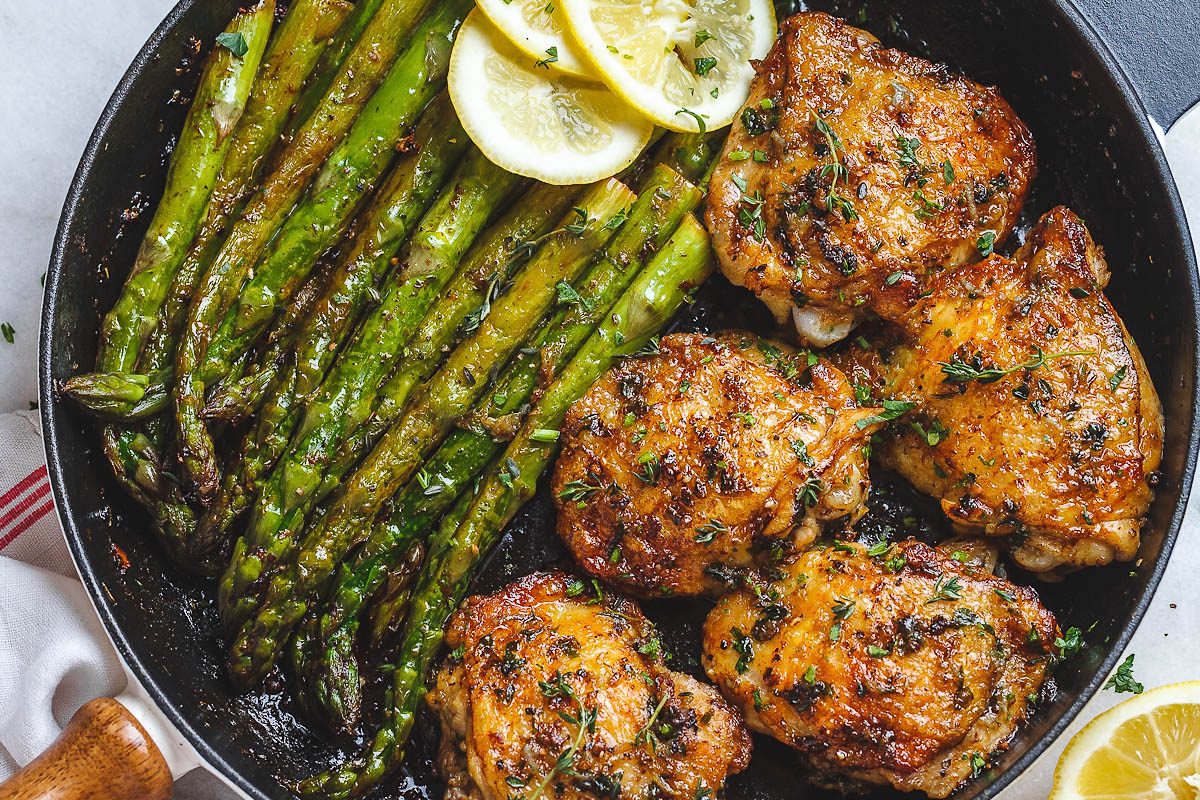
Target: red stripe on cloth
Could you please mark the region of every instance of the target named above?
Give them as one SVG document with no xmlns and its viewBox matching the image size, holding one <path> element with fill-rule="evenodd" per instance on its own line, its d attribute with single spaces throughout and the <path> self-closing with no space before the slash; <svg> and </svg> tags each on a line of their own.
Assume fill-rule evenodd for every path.
<svg viewBox="0 0 1200 800">
<path fill-rule="evenodd" d="M 16 504 L 11 506 L 0 515 L 0 531 L 12 522 L 20 517 L 33 506 L 48 495 L 50 491 L 50 487 L 47 481 L 43 481 L 34 491 L 23 497 Z"/>
<path fill-rule="evenodd" d="M 21 520 L 7 533 L 0 537 L 0 550 L 4 549 L 29 528 L 52 511 L 53 507 L 53 501 L 47 501 Z"/>
<path fill-rule="evenodd" d="M 14 486 L 2 495 L 0 495 L 0 509 L 5 507 L 22 494 L 33 484 L 47 476 L 47 469 L 45 465 L 42 465 L 29 474 Z"/>
</svg>

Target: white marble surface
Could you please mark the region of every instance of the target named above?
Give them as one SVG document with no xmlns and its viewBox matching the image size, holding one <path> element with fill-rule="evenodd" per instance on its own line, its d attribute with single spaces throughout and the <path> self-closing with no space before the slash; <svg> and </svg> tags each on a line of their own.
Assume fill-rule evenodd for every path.
<svg viewBox="0 0 1200 800">
<path fill-rule="evenodd" d="M 97 117 L 124 70 L 151 31 L 173 5 L 172 0 L 2 0 L 0 12 L 0 243 L 0 322 L 9 322 L 16 331 L 13 345 L 0 340 L 0 412 L 25 408 L 36 396 L 35 350 L 41 297 L 40 280 L 47 263 L 60 207 L 77 161 Z M 1200 568 L 1200 511 L 1194 503 L 1167 573 L 1148 614 L 1129 649 L 1136 654 L 1137 675 L 1148 687 L 1200 677 L 1200 616 L 1193 578 Z M 1164 137 L 1166 146 L 1189 205 L 1194 230 L 1200 231 L 1200 110 L 1195 110 Z M 1102 691 L 1086 708 L 1075 726 L 1004 793 L 1005 800 L 1031 800 L 1047 796 L 1055 762 L 1069 735 L 1083 723 L 1121 698 Z M 191 778 L 189 797 L 216 796 L 224 791 L 217 783 Z"/>
</svg>

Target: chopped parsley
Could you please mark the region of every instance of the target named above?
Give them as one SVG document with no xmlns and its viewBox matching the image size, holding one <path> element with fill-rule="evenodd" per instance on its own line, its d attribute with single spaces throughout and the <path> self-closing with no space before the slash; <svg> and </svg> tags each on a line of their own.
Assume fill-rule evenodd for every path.
<svg viewBox="0 0 1200 800">
<path fill-rule="evenodd" d="M 1118 667 L 1117 669 L 1104 685 L 1104 689 L 1109 689 L 1117 693 L 1124 693 L 1141 694 L 1144 690 L 1144 686 L 1133 677 L 1133 666 L 1135 658 L 1135 654 L 1130 654 Z"/>
<path fill-rule="evenodd" d="M 860 420 L 856 422 L 857 429 L 861 430 L 876 424 L 889 422 L 899 418 L 916 406 L 915 402 L 886 399 L 882 403 L 883 411 Z"/>
<path fill-rule="evenodd" d="M 981 257 L 986 258 L 990 256 L 994 253 L 997 232 L 990 230 L 986 230 L 981 233 L 977 240 L 976 247 Z"/>
<path fill-rule="evenodd" d="M 216 37 L 216 44 L 225 48 L 237 58 L 241 58 L 245 56 L 249 49 L 248 43 L 244 35 L 239 32 L 223 32 Z"/>
</svg>

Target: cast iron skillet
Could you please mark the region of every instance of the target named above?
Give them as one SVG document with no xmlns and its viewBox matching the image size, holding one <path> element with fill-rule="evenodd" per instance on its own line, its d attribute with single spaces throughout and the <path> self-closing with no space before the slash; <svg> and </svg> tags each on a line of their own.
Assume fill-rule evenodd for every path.
<svg viewBox="0 0 1200 800">
<path fill-rule="evenodd" d="M 1181 205 L 1145 109 L 1113 55 L 1068 0 L 812 1 L 811 6 L 831 11 L 870 29 L 889 43 L 949 64 L 978 80 L 998 85 L 1037 136 L 1041 171 L 1025 222 L 1064 202 L 1085 218 L 1097 241 L 1105 247 L 1114 277 L 1108 292 L 1146 356 L 1166 410 L 1167 434 L 1160 486 L 1137 564 L 1087 571 L 1041 592 L 1063 624 L 1089 629 L 1090 648 L 1060 671 L 1041 711 L 998 764 L 962 794 L 967 798 L 993 798 L 1064 729 L 1113 667 L 1150 601 L 1183 518 L 1197 451 L 1196 399 L 1198 294 L 1196 269 Z M 100 452 L 93 422 L 58 397 L 56 385 L 94 362 L 99 315 L 113 303 L 149 215 L 131 214 L 157 202 L 167 157 L 187 105 L 172 95 L 193 85 L 195 72 L 179 71 L 192 37 L 212 42 L 239 0 L 182 0 L 157 30 L 127 72 L 96 127 L 67 198 L 47 278 L 41 348 L 41 406 L 53 493 L 77 567 L 117 648 L 148 693 L 212 767 L 257 800 L 288 797 L 284 784 L 325 766 L 358 742 L 329 743 L 296 717 L 277 674 L 260 693 L 236 696 L 223 678 L 223 651 L 209 587 L 171 567 L 148 534 L 143 517 L 115 488 Z M 1161 124 L 1169 125 L 1193 99 L 1200 69 L 1189 24 L 1155 1 L 1140 10 L 1124 51 L 1142 55 L 1139 76 L 1172 75 L 1170 82 L 1146 80 L 1141 88 Z M 561 558 L 544 494 L 519 517 L 479 583 L 485 589 Z M 733 799 L 790 797 L 800 792 L 786 750 L 760 739 L 752 769 L 732 782 L 728 795 Z M 726 285 L 717 285 L 678 323 L 688 327 L 761 324 L 761 315 Z M 381 792 L 383 796 L 438 796 L 441 791 L 428 765 L 434 737 L 420 724 L 405 770 Z M 682 668 L 695 669 L 694 631 L 703 608 L 670 602 L 647 609 L 664 627 Z M 883 476 L 870 523 L 886 531 L 913 504 Z"/>
</svg>

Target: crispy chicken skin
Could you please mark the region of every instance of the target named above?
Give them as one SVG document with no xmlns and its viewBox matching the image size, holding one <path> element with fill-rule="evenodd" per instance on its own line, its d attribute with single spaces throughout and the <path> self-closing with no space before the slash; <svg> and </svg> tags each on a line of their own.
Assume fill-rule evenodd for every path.
<svg viewBox="0 0 1200 800">
<path fill-rule="evenodd" d="M 709 675 L 742 710 L 748 725 L 798 749 L 815 782 L 828 785 L 882 784 L 943 799 L 984 767 L 989 756 L 1005 746 L 1045 681 L 1058 628 L 1052 614 L 1041 605 L 1034 590 L 1014 585 L 915 540 L 905 540 L 872 557 L 863 545 L 818 546 L 800 555 L 770 582 L 724 596 L 705 623 L 703 663 Z"/>
<path fill-rule="evenodd" d="M 879 409 L 859 408 L 845 377 L 824 360 L 736 330 L 711 338 L 697 333 L 664 336 L 655 355 L 626 360 L 613 369 L 570 409 L 562 429 L 563 446 L 552 484 L 558 507 L 558 532 L 578 562 L 592 574 L 642 596 L 718 594 L 746 568 L 779 552 L 808 545 L 820 532 L 823 523 L 860 515 L 868 488 L 866 445 L 876 426 L 870 419 Z"/>
<path fill-rule="evenodd" d="M 688 800 L 720 792 L 728 775 L 745 769 L 750 759 L 750 739 L 740 717 L 712 687 L 666 668 L 653 626 L 633 603 L 607 594 L 599 599 L 564 573 L 536 573 L 491 595 L 470 597 L 452 619 L 445 639 L 452 652 L 437 676 L 428 701 L 440 718 L 442 733 L 439 767 L 448 784 L 446 799 L 504 800 L 515 796 L 555 800 L 608 798 Z"/>
<path fill-rule="evenodd" d="M 1011 537 L 1011 554 L 1022 567 L 1044 574 L 1134 558 L 1139 542 L 1139 530 L 1152 498 L 1151 480 L 1161 458 L 1163 431 L 1162 408 L 1137 346 L 1103 293 L 1109 269 L 1079 217 L 1061 206 L 1045 216 L 1013 259 L 999 256 L 940 277 L 899 326 L 902 331 L 881 337 L 870 352 L 853 345 L 835 359 L 856 382 L 870 384 L 878 396 L 908 399 L 917 403 L 906 424 L 895 425 L 877 452 L 883 465 L 899 472 L 920 490 L 940 499 L 945 514 L 963 531 Z"/>
<path fill-rule="evenodd" d="M 1001 243 L 1012 230 L 1036 170 L 1035 146 L 1029 131 L 995 89 L 983 87 L 927 61 L 882 46 L 874 37 L 824 13 L 799 13 L 782 22 L 779 40 L 759 66 L 745 112 L 734 124 L 711 181 L 707 223 L 726 278 L 760 296 L 782 324 L 792 314 L 802 337 L 817 347 L 842 339 L 868 310 L 891 320 L 921 293 L 930 274 L 980 258 L 977 244 L 986 231 Z"/>
</svg>

